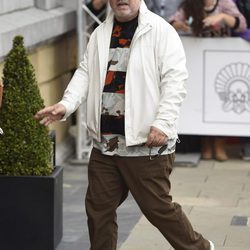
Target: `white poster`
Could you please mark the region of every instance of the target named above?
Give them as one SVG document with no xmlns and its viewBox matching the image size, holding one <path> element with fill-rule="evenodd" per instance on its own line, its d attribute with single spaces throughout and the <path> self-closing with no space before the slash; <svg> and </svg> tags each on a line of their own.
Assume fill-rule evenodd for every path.
<svg viewBox="0 0 250 250">
<path fill-rule="evenodd" d="M 204 107 L 203 116 L 204 123 L 225 123 L 250 124 L 250 70 L 250 51 L 237 51 L 205 50 L 204 53 L 204 98 L 203 103 Z"/>
<path fill-rule="evenodd" d="M 219 135 L 240 136 L 250 136 L 250 43 L 247 42 L 240 38 L 202 38 L 182 37 L 183 44 L 187 55 L 187 65 L 190 75 L 187 84 L 187 89 L 188 93 L 181 110 L 181 114 L 179 122 L 179 132 L 182 134 Z"/>
</svg>

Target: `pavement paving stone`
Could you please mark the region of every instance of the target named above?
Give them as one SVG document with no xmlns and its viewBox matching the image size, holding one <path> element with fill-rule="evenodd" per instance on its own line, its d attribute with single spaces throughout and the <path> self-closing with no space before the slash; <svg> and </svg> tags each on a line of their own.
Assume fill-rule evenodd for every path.
<svg viewBox="0 0 250 250">
<path fill-rule="evenodd" d="M 231 159 L 229 160 L 224 162 L 210 161 L 214 164 L 213 168 L 216 169 L 233 170 L 237 171 L 242 170 L 250 170 L 250 161 L 246 161 L 235 159 Z M 204 164 L 204 161 L 203 162 Z"/>
<path fill-rule="evenodd" d="M 163 249 L 167 249 L 165 250 L 172 249 L 170 245 L 154 226 L 151 225 L 145 217 L 142 217 L 135 227 L 132 231 L 127 240 L 128 244 L 126 242 L 121 246 L 120 250 L 150 250 L 156 250 L 160 248 Z"/>
<path fill-rule="evenodd" d="M 249 194 L 245 194 L 249 196 L 248 197 L 243 194 L 243 196 L 241 193 L 241 196 L 238 200 L 237 206 L 240 207 L 250 208 L 250 197 L 249 199 L 250 194 L 248 193 Z M 247 198 L 244 198 L 245 197 Z"/>
<path fill-rule="evenodd" d="M 244 226 L 233 226 L 235 227 L 231 227 L 227 233 L 227 237 L 225 242 L 225 246 L 236 247 L 244 247 L 249 246 L 249 250 L 250 248 L 250 227 Z"/>
<path fill-rule="evenodd" d="M 204 184 L 205 183 L 184 183 L 179 181 L 177 182 L 172 183 L 171 192 L 173 196 L 174 197 L 179 196 L 183 196 L 198 197 L 201 191 L 201 189 Z M 176 181 L 176 176 L 175 179 Z"/>
<path fill-rule="evenodd" d="M 216 250 L 250 250 L 250 226 L 240 226 L 230 225 L 235 215 L 250 218 L 250 163 L 239 160 L 231 160 L 220 163 L 213 161 L 201 161 L 197 167 L 191 167 L 175 166 L 171 176 L 172 187 L 171 192 L 174 201 L 180 203 L 191 222 L 195 230 L 202 233 L 205 237 L 213 241 L 216 246 Z M 62 241 L 56 250 L 89 250 L 89 244 L 86 215 L 84 205 L 84 198 L 87 186 L 87 166 L 78 167 L 65 162 L 64 173 L 64 235 Z M 174 250 L 156 228 L 149 223 L 145 217 L 141 216 L 141 212 L 131 195 L 127 199 L 118 209 L 118 223 L 119 227 L 118 242 L 118 249 L 121 250 Z"/>
<path fill-rule="evenodd" d="M 206 182 L 208 173 L 209 173 L 213 170 L 209 169 L 205 169 L 205 168 L 201 170 L 196 168 L 186 168 L 180 167 L 182 168 L 175 168 L 171 176 L 170 177 L 171 181 L 175 181 L 178 178 L 177 182 L 180 183 L 184 183 L 182 182 L 189 183 L 201 183 L 201 184 Z M 196 171 L 197 170 L 199 171 Z"/>
<path fill-rule="evenodd" d="M 173 196 L 173 200 L 190 209 L 188 213 L 184 210 L 188 216 L 195 230 L 202 233 L 208 239 L 212 240 L 216 246 L 216 250 L 250 250 L 250 236 L 249 226 L 240 226 L 230 225 L 234 216 L 239 216 L 250 217 L 249 201 L 250 199 L 250 184 L 249 174 L 250 166 L 249 162 L 245 162 L 240 160 L 231 160 L 221 163 L 214 161 L 201 161 L 197 168 L 183 167 L 179 167 L 175 168 L 171 177 L 172 185 L 171 193 Z M 150 223 L 146 224 L 146 219 L 142 216 L 144 224 L 136 226 L 120 249 L 120 250 L 141 249 L 139 250 L 151 249 L 160 250 L 165 249 L 166 243 L 163 237 L 159 240 L 159 233 Z M 150 239 L 146 241 L 144 246 L 138 247 L 136 240 L 143 238 Z M 146 237 L 150 228 L 151 226 L 151 236 Z"/>
<path fill-rule="evenodd" d="M 224 174 L 225 171 L 221 170 L 222 171 L 216 171 L 215 175 L 212 175 L 208 176 L 207 183 L 211 185 L 220 184 L 228 183 L 232 184 L 239 183 L 246 183 L 250 181 L 250 178 L 247 174 L 247 172 L 240 173 L 232 171 L 229 171 Z"/>
<path fill-rule="evenodd" d="M 217 247 L 216 245 L 216 250 L 249 250 L 249 247 L 242 247 L 244 248 L 240 247 L 219 247 L 221 246 Z"/>
<path fill-rule="evenodd" d="M 218 206 L 220 203 L 220 201 L 216 199 L 210 198 L 197 197 L 181 196 L 175 196 L 173 200 L 174 201 L 182 205 L 195 206 L 205 206 L 210 208 L 211 210 L 211 207 Z"/>
<path fill-rule="evenodd" d="M 231 207 L 233 208 L 223 207 L 214 207 L 212 208 L 199 206 L 194 206 L 190 214 L 190 218 L 193 218 L 193 221 L 196 217 L 198 220 L 200 225 L 207 225 L 209 221 L 209 224 L 216 225 L 217 222 L 220 221 L 221 225 L 229 226 L 231 223 L 233 216 L 250 216 L 250 210 L 249 208 Z"/>
<path fill-rule="evenodd" d="M 244 183 L 243 191 L 245 191 L 250 193 L 250 182 L 246 183 Z M 250 163 L 249 162 L 249 164 L 250 164 Z"/>
</svg>

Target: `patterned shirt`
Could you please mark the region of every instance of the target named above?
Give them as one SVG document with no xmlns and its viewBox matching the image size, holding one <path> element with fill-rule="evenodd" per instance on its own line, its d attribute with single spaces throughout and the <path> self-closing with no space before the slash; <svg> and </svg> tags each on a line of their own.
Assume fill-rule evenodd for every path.
<svg viewBox="0 0 250 250">
<path fill-rule="evenodd" d="M 130 52 L 130 46 L 136 29 L 138 25 L 138 16 L 136 18 L 128 22 L 119 22 L 115 19 L 112 33 L 109 54 L 108 68 L 103 91 L 102 98 L 101 130 L 101 143 L 94 141 L 94 147 L 98 148 L 104 154 L 110 155 L 131 156 L 145 156 L 149 154 L 149 148 L 143 145 L 134 146 L 130 147 L 126 147 L 125 138 L 124 120 L 125 118 L 125 88 L 126 74 Z M 152 154 L 156 154 L 159 149 L 160 148 L 156 147 L 152 149 Z M 163 154 L 169 152 L 166 150 Z"/>
</svg>

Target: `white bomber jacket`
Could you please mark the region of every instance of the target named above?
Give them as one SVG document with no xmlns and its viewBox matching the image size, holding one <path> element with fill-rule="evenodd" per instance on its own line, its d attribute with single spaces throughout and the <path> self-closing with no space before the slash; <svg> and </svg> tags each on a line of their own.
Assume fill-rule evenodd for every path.
<svg viewBox="0 0 250 250">
<path fill-rule="evenodd" d="M 139 12 L 138 26 L 133 38 L 131 45 L 131 50 L 127 70 L 125 86 L 125 137 L 127 146 L 137 145 L 146 142 L 149 131 L 151 126 L 156 127 L 165 133 L 169 139 L 177 139 L 177 133 L 176 124 L 179 114 L 181 104 L 186 94 L 185 83 L 187 76 L 185 53 L 182 44 L 178 35 L 172 26 L 168 24 L 165 20 L 148 10 L 143 0 L 142 0 Z M 111 10 L 105 21 L 95 29 L 90 38 L 83 60 L 80 64 L 69 84 L 60 103 L 66 107 L 66 113 L 64 119 L 77 109 L 81 102 L 86 100 L 87 106 L 87 125 L 90 136 L 95 140 L 100 141 L 100 124 L 102 100 L 102 94 L 107 70 L 110 42 L 113 25 L 113 19 L 114 15 Z"/>
</svg>

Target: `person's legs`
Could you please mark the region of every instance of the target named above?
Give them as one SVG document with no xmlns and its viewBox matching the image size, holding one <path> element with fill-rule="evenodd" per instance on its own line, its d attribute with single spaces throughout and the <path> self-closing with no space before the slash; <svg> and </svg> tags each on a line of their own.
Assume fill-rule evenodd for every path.
<svg viewBox="0 0 250 250">
<path fill-rule="evenodd" d="M 228 158 L 225 147 L 226 147 L 226 137 L 221 137 L 215 136 L 214 139 L 214 147 L 215 155 L 215 159 L 219 161 L 227 161 L 228 159 Z"/>
<path fill-rule="evenodd" d="M 88 222 L 90 241 L 91 246 L 90 250 L 115 250 L 117 242 L 117 234 L 116 211 L 117 207 L 125 200 L 128 194 L 128 189 L 125 184 L 112 157 L 108 156 L 102 155 L 100 151 L 93 149 L 91 155 L 88 168 L 88 173 L 89 183 L 85 200 L 86 206 L 86 210 L 88 218 Z"/>
<path fill-rule="evenodd" d="M 161 156 L 152 161 L 149 160 L 149 157 L 125 157 L 115 158 L 120 171 L 125 180 L 126 183 L 133 196 L 144 214 L 151 223 L 158 228 L 163 235 L 176 250 L 210 250 L 210 246 L 209 241 L 203 238 L 202 235 L 194 231 L 189 221 L 183 212 L 181 207 L 179 204 L 172 202 L 172 198 L 169 194 L 171 185 L 170 186 L 169 176 L 171 172 L 174 160 L 174 154 L 165 156 Z"/>
<path fill-rule="evenodd" d="M 207 160 L 211 160 L 213 157 L 213 153 L 212 149 L 213 145 L 213 137 L 211 136 L 203 136 L 201 139 L 201 155 L 202 159 Z"/>
</svg>

